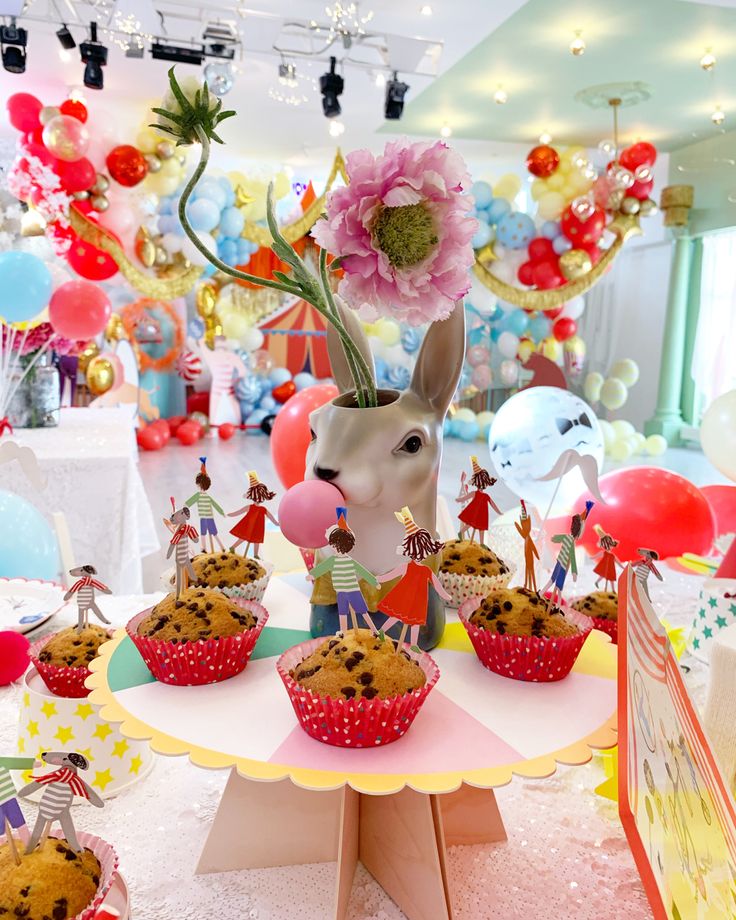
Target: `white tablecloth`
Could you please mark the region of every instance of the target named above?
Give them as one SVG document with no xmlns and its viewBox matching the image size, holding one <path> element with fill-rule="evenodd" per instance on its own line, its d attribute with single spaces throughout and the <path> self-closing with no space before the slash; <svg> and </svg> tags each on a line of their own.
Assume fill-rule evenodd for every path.
<svg viewBox="0 0 736 920">
<path fill-rule="evenodd" d="M 33 504 L 50 520 L 51 512 L 64 511 L 71 535 L 74 559 L 77 564 L 93 564 L 104 582 L 115 592 L 138 593 L 143 590 L 141 558 L 158 550 L 160 545 L 155 529 L 153 516 L 137 466 L 137 451 L 130 413 L 123 409 L 74 409 L 61 409 L 60 425 L 56 428 L 17 429 L 11 439 L 34 450 L 47 481 L 44 491 L 36 492 L 16 462 L 0 466 L 0 486 L 25 498 Z"/>
</svg>

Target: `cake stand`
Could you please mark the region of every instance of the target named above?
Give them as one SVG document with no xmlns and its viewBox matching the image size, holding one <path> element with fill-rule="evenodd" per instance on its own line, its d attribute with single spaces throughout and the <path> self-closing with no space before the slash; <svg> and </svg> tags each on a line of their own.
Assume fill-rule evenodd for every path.
<svg viewBox="0 0 736 920">
<path fill-rule="evenodd" d="M 311 637 L 304 628 L 309 616 L 308 597 L 283 579 L 273 577 L 264 600 L 271 616 L 245 672 L 233 679 L 203 687 L 174 687 L 155 682 L 124 630 L 119 630 L 92 664 L 90 700 L 129 738 L 148 741 L 156 753 L 188 756 L 196 766 L 213 769 L 230 768 L 230 775 L 196 871 L 204 872 L 337 861 L 334 918 L 345 918 L 358 858 L 411 920 L 450 920 L 452 912 L 446 869 L 446 846 L 501 841 L 507 838 L 493 791 L 516 775 L 540 779 L 555 772 L 557 764 L 577 765 L 590 761 L 592 750 L 616 744 L 616 652 L 606 635 L 592 631 L 570 676 L 554 684 L 521 683 L 490 673 L 477 660 L 463 627 L 451 614 L 441 645 L 432 652 L 442 674 L 406 736 L 391 744 L 373 749 L 340 749 L 310 739 L 299 726 L 274 663 L 284 650 Z"/>
</svg>

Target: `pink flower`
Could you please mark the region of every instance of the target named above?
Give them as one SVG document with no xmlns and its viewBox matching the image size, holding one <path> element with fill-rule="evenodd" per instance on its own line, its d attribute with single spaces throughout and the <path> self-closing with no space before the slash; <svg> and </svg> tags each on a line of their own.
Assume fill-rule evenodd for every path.
<svg viewBox="0 0 736 920">
<path fill-rule="evenodd" d="M 326 218 L 316 224 L 312 234 L 319 245 L 340 258 L 345 274 L 339 285 L 339 294 L 369 322 L 383 315 L 415 325 L 449 317 L 456 302 L 471 288 L 470 269 L 475 259 L 471 243 L 478 221 L 468 216 L 474 199 L 461 193 L 471 182 L 462 157 L 442 142 L 410 144 L 399 140 L 386 145 L 383 155 L 376 157 L 366 150 L 352 152 L 345 161 L 350 184 L 328 194 Z"/>
</svg>

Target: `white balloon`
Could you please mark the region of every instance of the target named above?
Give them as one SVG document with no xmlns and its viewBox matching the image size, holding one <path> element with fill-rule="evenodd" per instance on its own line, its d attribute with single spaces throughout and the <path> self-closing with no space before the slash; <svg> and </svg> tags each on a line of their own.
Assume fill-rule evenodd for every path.
<svg viewBox="0 0 736 920">
<path fill-rule="evenodd" d="M 702 449 L 709 461 L 729 479 L 736 482 L 736 388 L 716 398 L 706 411 L 702 419 L 700 432 Z"/>
<path fill-rule="evenodd" d="M 490 456 L 497 476 L 518 496 L 532 502 L 544 513 L 555 491 L 556 481 L 539 481 L 538 477 L 548 474 L 564 450 L 572 448 L 583 455 L 593 456 L 600 471 L 604 456 L 603 435 L 595 414 L 590 406 L 572 392 L 553 387 L 533 387 L 521 390 L 505 402 L 496 413 L 489 434 Z M 580 470 L 576 467 L 563 477 L 555 503 L 556 510 L 566 510 L 586 488 Z"/>
<path fill-rule="evenodd" d="M 584 384 L 584 394 L 587 400 L 593 403 L 599 401 L 601 392 L 604 381 L 603 375 L 598 372 L 590 372 L 586 377 Z"/>
<path fill-rule="evenodd" d="M 615 435 L 615 439 L 625 439 L 635 434 L 635 429 L 632 423 L 624 419 L 617 419 L 610 423 Z"/>
<path fill-rule="evenodd" d="M 625 358 L 616 362 L 611 369 L 609 377 L 620 379 L 627 387 L 631 387 L 638 381 L 640 374 L 639 368 L 636 362 L 631 359 Z"/>
<path fill-rule="evenodd" d="M 645 440 L 645 449 L 648 455 L 653 456 L 661 456 L 667 450 L 668 444 L 667 440 L 660 434 L 655 434 L 648 436 Z"/>
<path fill-rule="evenodd" d="M 599 424 L 602 434 L 606 451 L 609 451 L 617 439 L 615 431 L 612 424 L 608 421 L 603 419 L 599 419 Z"/>
<path fill-rule="evenodd" d="M 504 259 L 493 262 L 490 267 L 491 273 L 499 279 L 509 284 L 514 284 L 517 280 L 517 268 L 513 263 L 510 258 L 506 257 Z"/>
<path fill-rule="evenodd" d="M 497 300 L 496 296 L 483 284 L 473 275 L 471 289 L 466 298 L 468 302 L 472 304 L 481 315 L 486 315 L 492 312 L 495 307 Z"/>
<path fill-rule="evenodd" d="M 577 296 L 566 303 L 560 315 L 561 317 L 565 317 L 577 320 L 583 315 L 585 308 L 585 299 L 581 296 Z"/>
<path fill-rule="evenodd" d="M 501 362 L 499 369 L 501 381 L 508 386 L 513 385 L 518 380 L 519 370 L 519 363 L 515 360 L 508 359 Z"/>
<path fill-rule="evenodd" d="M 468 408 L 461 408 L 455 412 L 455 413 L 452 417 L 453 421 L 476 421 L 476 415 L 474 411 Z"/>
<path fill-rule="evenodd" d="M 240 346 L 246 351 L 250 352 L 255 351 L 261 348 L 264 342 L 264 336 L 260 329 L 252 327 L 243 333 L 240 339 Z"/>
<path fill-rule="evenodd" d="M 208 264 L 207 259 L 203 256 L 187 236 L 183 238 L 183 245 L 181 250 L 193 265 L 204 266 Z M 214 253 L 217 248 L 215 240 L 210 233 L 202 232 L 198 232 L 197 235 L 202 244 L 209 250 Z"/>
<path fill-rule="evenodd" d="M 182 251 L 184 246 L 185 237 L 175 233 L 165 233 L 162 239 L 162 245 L 165 250 L 171 254 Z"/>
<path fill-rule="evenodd" d="M 506 358 L 511 359 L 516 357 L 519 345 L 519 337 L 508 331 L 503 331 L 499 337 L 497 343 L 500 353 Z"/>
</svg>

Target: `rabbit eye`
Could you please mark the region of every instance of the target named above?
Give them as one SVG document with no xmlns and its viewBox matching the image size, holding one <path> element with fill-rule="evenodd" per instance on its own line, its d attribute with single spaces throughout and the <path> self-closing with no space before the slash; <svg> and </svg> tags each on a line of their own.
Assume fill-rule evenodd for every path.
<svg viewBox="0 0 736 920">
<path fill-rule="evenodd" d="M 310 439 L 312 442 L 316 440 L 317 436 L 313 429 L 310 428 Z"/>
<path fill-rule="evenodd" d="M 405 442 L 401 445 L 400 450 L 409 454 L 416 454 L 422 449 L 422 442 L 420 437 L 416 435 L 412 435 L 407 438 Z"/>
</svg>

